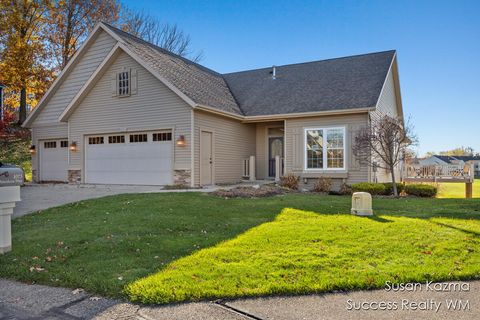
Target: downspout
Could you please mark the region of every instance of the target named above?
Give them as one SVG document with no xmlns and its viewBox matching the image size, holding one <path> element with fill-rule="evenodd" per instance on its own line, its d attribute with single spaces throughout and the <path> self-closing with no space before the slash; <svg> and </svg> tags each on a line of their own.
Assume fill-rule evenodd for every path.
<svg viewBox="0 0 480 320">
<path fill-rule="evenodd" d="M 195 156 L 194 149 L 195 135 L 194 116 L 194 110 L 192 107 L 191 112 L 191 141 L 190 145 L 191 151 L 190 149 L 191 155 L 191 182 L 190 184 L 192 188 L 195 187 L 195 170 L 194 172 L 195 166 Z"/>
</svg>

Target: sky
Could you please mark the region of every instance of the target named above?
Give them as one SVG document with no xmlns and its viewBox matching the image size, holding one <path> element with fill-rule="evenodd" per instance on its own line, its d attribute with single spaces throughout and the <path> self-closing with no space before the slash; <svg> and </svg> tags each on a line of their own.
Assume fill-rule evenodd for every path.
<svg viewBox="0 0 480 320">
<path fill-rule="evenodd" d="M 193 50 L 203 51 L 204 57 L 201 64 L 221 73 L 346 56 L 393 49 L 397 50 L 404 114 L 411 119 L 419 138 L 418 153 L 447 150 L 462 146 L 470 146 L 480 153 L 480 1 L 453 0 L 449 1 L 410 1 L 406 0 L 388 1 L 302 1 L 222 0 L 216 1 L 173 0 L 169 1 L 123 0 L 127 6 L 147 12 L 167 23 L 176 24 L 191 37 Z"/>
</svg>

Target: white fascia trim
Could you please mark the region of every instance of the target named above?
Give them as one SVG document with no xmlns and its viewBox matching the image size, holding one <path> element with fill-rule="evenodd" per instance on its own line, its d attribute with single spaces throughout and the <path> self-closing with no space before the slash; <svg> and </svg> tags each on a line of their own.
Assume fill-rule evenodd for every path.
<svg viewBox="0 0 480 320">
<path fill-rule="evenodd" d="M 397 56 L 396 52 L 395 52 L 391 62 L 381 90 L 376 102 L 375 106 L 375 110 L 377 110 L 378 105 L 380 101 L 380 97 L 383 95 L 386 84 L 388 80 L 388 77 L 391 71 L 393 79 L 395 88 L 394 87 L 396 101 L 397 103 L 397 110 L 398 116 L 400 116 L 403 120 L 403 107 L 400 92 L 399 83 L 399 79 L 397 61 Z"/>
<path fill-rule="evenodd" d="M 117 41 L 117 44 L 113 47 L 105 58 L 102 62 L 97 68 L 87 81 L 82 87 L 59 117 L 58 119 L 60 122 L 64 122 L 68 120 L 68 118 L 74 110 L 78 103 L 85 95 L 94 83 L 98 76 L 103 72 L 110 61 L 114 58 L 116 53 L 120 50 L 120 45 Z"/>
<path fill-rule="evenodd" d="M 35 108 L 30 113 L 25 121 L 22 125 L 22 127 L 28 128 L 31 126 L 32 122 L 43 107 L 45 103 L 50 97 L 73 67 L 77 62 L 78 58 L 87 50 L 85 49 L 91 46 L 92 40 L 97 36 L 98 30 L 102 27 L 102 23 L 98 23 L 83 44 L 72 57 L 56 79 L 54 81 L 47 91 L 43 96 Z M 103 26 L 102 30 L 106 29 Z"/>
<path fill-rule="evenodd" d="M 312 112 L 291 113 L 285 114 L 268 115 L 256 116 L 248 116 L 244 117 L 244 122 L 256 122 L 277 120 L 281 120 L 289 118 L 297 118 L 308 117 L 321 116 L 340 115 L 360 113 L 363 113 L 375 110 L 375 107 L 369 107 L 365 108 L 344 109 L 340 110 L 332 110 Z"/>
</svg>

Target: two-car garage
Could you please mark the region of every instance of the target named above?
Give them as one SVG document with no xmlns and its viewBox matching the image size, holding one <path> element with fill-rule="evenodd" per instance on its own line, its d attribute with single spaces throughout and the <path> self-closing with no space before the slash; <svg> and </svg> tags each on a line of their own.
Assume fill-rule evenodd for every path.
<svg viewBox="0 0 480 320">
<path fill-rule="evenodd" d="M 161 130 L 157 131 L 107 134 L 89 135 L 85 136 L 84 146 L 85 150 L 84 157 L 84 182 L 94 184 L 158 185 L 164 185 L 171 184 L 173 180 L 173 153 L 172 132 L 168 130 Z M 68 140 L 50 140 L 42 142 L 39 156 L 40 181 L 67 181 L 68 163 Z"/>
<path fill-rule="evenodd" d="M 85 137 L 85 182 L 95 184 L 119 184 L 142 185 L 166 185 L 172 183 L 172 166 L 173 152 L 172 135 L 171 131 L 157 131 L 155 132 L 123 133 L 103 135 L 94 135 Z"/>
</svg>

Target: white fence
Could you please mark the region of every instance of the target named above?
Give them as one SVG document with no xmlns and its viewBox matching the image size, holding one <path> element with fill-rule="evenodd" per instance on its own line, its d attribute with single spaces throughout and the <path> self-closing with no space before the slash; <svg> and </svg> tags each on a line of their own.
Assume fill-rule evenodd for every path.
<svg viewBox="0 0 480 320">
<path fill-rule="evenodd" d="M 403 179 L 409 181 L 413 180 L 438 182 L 451 180 L 456 182 L 458 181 L 462 182 L 466 182 L 473 181 L 474 177 L 474 166 L 469 164 L 464 165 L 432 165 L 426 166 L 406 165 L 403 174 L 404 174 Z"/>
</svg>

